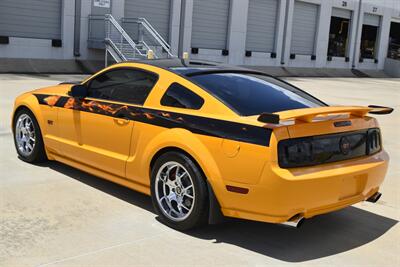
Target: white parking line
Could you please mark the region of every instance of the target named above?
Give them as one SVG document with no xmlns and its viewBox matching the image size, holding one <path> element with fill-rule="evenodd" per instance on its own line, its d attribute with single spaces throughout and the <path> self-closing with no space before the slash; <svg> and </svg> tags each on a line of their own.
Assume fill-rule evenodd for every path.
<svg viewBox="0 0 400 267">
<path fill-rule="evenodd" d="M 159 233 L 161 234 L 154 235 L 150 237 L 143 238 L 115 245 L 99 249 L 85 253 L 74 256 L 69 257 L 61 259 L 51 262 L 39 265 L 36 267 L 41 267 L 48 266 L 75 259 L 90 255 L 97 254 L 97 253 L 109 250 L 120 247 L 138 243 L 142 241 L 144 241 L 152 239 L 160 236 L 164 234 L 165 233 Z"/>
</svg>

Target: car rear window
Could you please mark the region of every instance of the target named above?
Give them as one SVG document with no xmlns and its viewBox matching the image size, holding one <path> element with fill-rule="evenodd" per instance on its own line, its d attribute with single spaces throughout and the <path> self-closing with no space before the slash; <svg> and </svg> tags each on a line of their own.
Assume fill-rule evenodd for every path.
<svg viewBox="0 0 400 267">
<path fill-rule="evenodd" d="M 294 109 L 304 108 L 325 106 L 324 103 L 308 94 L 292 86 L 269 76 L 265 76 L 260 74 L 236 73 L 209 73 L 207 74 L 200 74 L 191 76 L 190 78 L 241 116 L 248 116 L 257 115 L 265 112 L 270 113 Z"/>
<path fill-rule="evenodd" d="M 181 85 L 177 83 L 172 83 L 164 95 L 161 100 L 161 105 L 166 106 L 181 108 L 198 110 L 202 107 L 204 103 L 204 99 L 199 96 L 190 90 Z"/>
</svg>

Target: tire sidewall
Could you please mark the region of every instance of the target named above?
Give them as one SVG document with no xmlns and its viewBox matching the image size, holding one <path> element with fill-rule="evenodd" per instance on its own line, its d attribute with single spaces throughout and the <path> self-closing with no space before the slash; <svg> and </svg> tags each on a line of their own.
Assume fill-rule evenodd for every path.
<svg viewBox="0 0 400 267">
<path fill-rule="evenodd" d="M 42 162 L 46 160 L 46 158 L 42 136 L 40 127 L 34 115 L 30 110 L 26 109 L 21 109 L 15 114 L 13 124 L 13 129 L 12 129 L 15 148 L 20 159 L 21 159 L 27 162 L 32 163 Z M 35 144 L 34 148 L 32 152 L 29 156 L 26 156 L 20 153 L 17 143 L 16 138 L 16 124 L 21 115 L 22 115 L 25 114 L 29 116 L 32 121 L 35 133 Z"/>
<path fill-rule="evenodd" d="M 168 152 L 157 159 L 151 171 L 151 195 L 154 208 L 162 222 L 172 228 L 183 231 L 202 225 L 207 221 L 208 209 L 208 193 L 204 175 L 196 164 L 190 158 L 183 154 L 178 152 Z M 170 161 L 174 161 L 184 166 L 192 178 L 195 194 L 195 200 L 193 208 L 190 215 L 184 221 L 174 221 L 168 218 L 161 209 L 158 203 L 155 190 L 156 188 L 155 184 L 156 180 L 156 176 L 161 166 Z"/>
</svg>

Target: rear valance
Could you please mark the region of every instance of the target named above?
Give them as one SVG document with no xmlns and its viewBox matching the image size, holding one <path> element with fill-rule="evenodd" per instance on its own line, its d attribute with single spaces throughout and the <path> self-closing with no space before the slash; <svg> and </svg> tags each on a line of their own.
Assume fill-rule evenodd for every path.
<svg viewBox="0 0 400 267">
<path fill-rule="evenodd" d="M 298 121 L 307 122 L 312 122 L 315 117 L 319 116 L 339 114 L 347 114 L 352 116 L 361 117 L 365 117 L 368 113 L 375 114 L 381 114 L 379 115 L 389 114 L 393 112 L 393 108 L 386 107 L 373 105 L 367 107 L 359 106 L 333 106 L 313 108 L 298 109 L 285 111 L 274 113 L 263 113 L 258 117 L 258 121 L 266 123 L 278 124 L 282 121 L 290 120 L 293 119 Z"/>
</svg>

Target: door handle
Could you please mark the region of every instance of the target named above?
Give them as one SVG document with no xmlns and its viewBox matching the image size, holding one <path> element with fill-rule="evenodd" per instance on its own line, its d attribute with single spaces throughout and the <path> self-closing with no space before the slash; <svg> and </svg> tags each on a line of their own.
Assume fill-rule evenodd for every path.
<svg viewBox="0 0 400 267">
<path fill-rule="evenodd" d="M 117 123 L 119 125 L 125 125 L 129 123 L 130 121 L 128 117 L 126 115 L 122 114 L 118 114 L 116 118 L 114 118 L 115 123 Z"/>
</svg>

